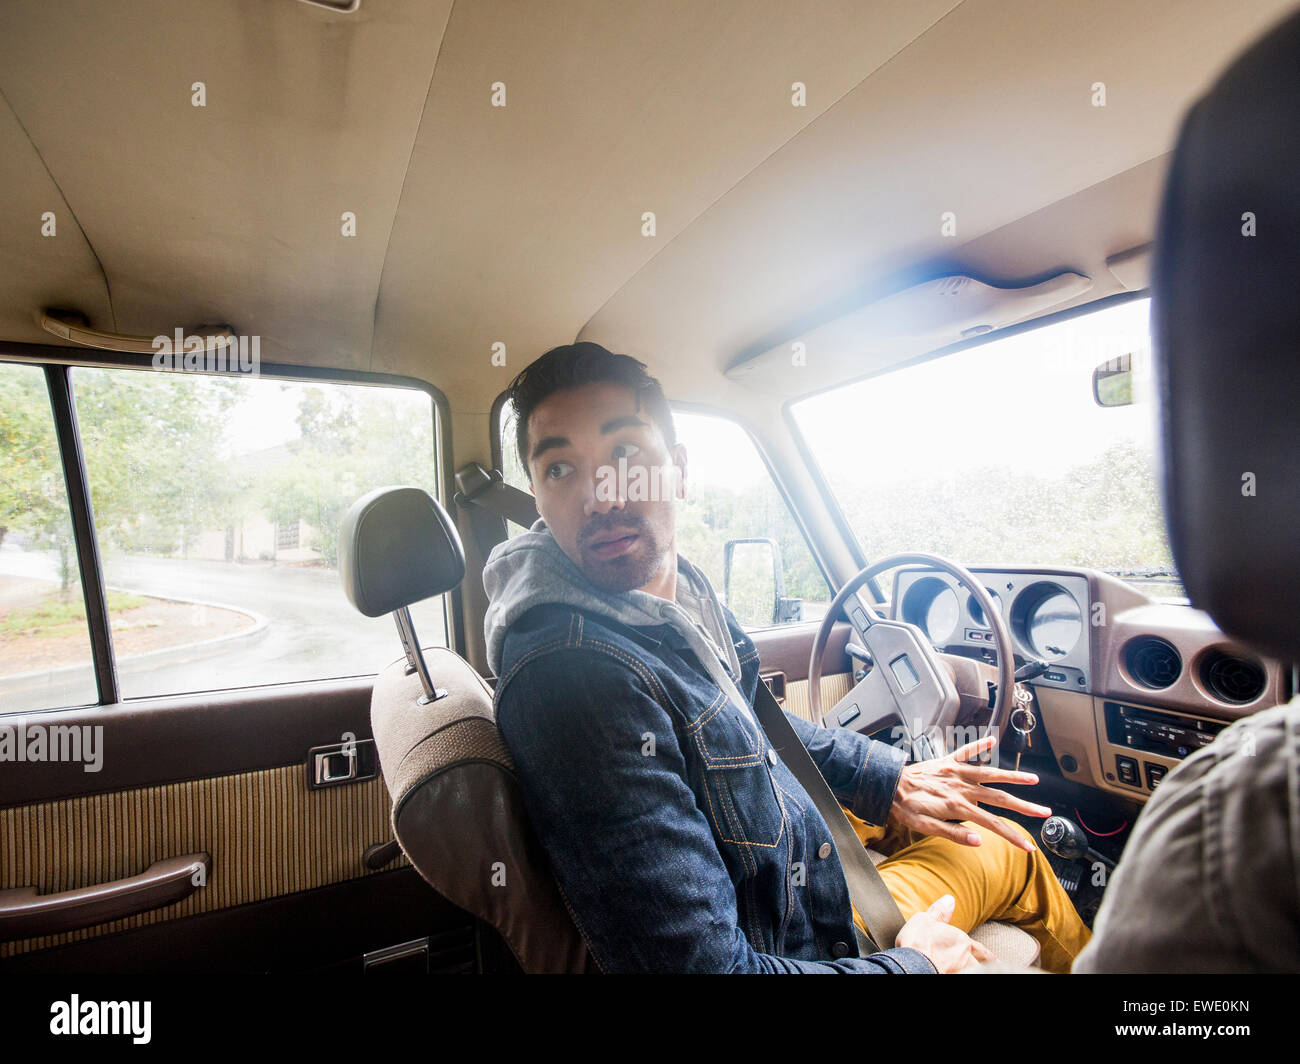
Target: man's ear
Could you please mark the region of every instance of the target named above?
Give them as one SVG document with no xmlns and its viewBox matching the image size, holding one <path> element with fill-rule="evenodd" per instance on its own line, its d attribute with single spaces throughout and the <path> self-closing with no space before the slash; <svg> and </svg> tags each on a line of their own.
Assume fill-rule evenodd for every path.
<svg viewBox="0 0 1300 1064">
<path fill-rule="evenodd" d="M 677 482 L 675 492 L 676 499 L 686 499 L 687 467 L 687 451 L 685 445 L 679 442 L 675 444 L 672 450 L 672 461 L 677 470 Z"/>
</svg>

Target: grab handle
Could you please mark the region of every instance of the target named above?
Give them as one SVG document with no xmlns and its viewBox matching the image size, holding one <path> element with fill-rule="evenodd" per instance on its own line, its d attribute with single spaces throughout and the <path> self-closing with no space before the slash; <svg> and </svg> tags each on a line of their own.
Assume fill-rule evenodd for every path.
<svg viewBox="0 0 1300 1064">
<path fill-rule="evenodd" d="M 39 896 L 35 887 L 28 886 L 0 891 L 0 942 L 54 934 L 86 927 L 154 909 L 182 900 L 207 883 L 211 865 L 211 856 L 205 852 L 169 858 L 155 862 L 140 874 L 110 882 Z"/>
</svg>

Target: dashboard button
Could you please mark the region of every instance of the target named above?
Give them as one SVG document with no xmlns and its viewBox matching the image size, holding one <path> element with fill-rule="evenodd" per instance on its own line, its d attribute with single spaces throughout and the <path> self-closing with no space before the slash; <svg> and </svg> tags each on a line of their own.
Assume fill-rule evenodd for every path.
<svg viewBox="0 0 1300 1064">
<path fill-rule="evenodd" d="M 1146 776 L 1146 781 L 1148 788 L 1154 790 L 1159 783 L 1165 776 L 1168 770 L 1166 766 L 1161 765 L 1149 762 L 1143 762 Z"/>
<path fill-rule="evenodd" d="M 1118 779 L 1129 786 L 1140 786 L 1138 763 L 1135 759 L 1124 756 L 1117 756 L 1116 760 Z"/>
</svg>

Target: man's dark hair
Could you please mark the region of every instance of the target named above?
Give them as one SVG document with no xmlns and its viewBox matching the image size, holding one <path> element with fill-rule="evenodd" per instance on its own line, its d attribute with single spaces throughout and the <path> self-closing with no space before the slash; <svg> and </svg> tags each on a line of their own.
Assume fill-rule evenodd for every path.
<svg viewBox="0 0 1300 1064">
<path fill-rule="evenodd" d="M 676 444 L 675 428 L 670 407 L 658 380 L 648 374 L 644 363 L 628 355 L 616 354 L 593 342 L 580 342 L 553 348 L 521 371 L 510 384 L 506 392 L 515 420 L 515 439 L 518 456 L 531 482 L 527 433 L 529 419 L 536 406 L 555 392 L 588 384 L 609 382 L 625 386 L 632 391 L 639 411 L 643 400 L 647 411 L 660 430 L 669 448 Z"/>
</svg>

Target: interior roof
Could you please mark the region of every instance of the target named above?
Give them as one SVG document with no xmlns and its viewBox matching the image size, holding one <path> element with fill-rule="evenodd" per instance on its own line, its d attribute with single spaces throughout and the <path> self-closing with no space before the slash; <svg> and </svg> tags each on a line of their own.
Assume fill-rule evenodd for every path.
<svg viewBox="0 0 1300 1064">
<path fill-rule="evenodd" d="M 116 4 L 11 0 L 0 11 L 0 340 L 49 343 L 37 320 L 42 306 L 81 310 L 95 327 L 148 336 L 214 321 L 260 337 L 263 360 L 415 375 L 438 386 L 455 410 L 484 413 L 513 373 L 548 347 L 582 337 L 647 359 L 675 399 L 746 405 L 722 370 L 738 358 L 919 276 L 957 268 L 1010 283 L 1070 268 L 1094 277 L 1089 301 L 1122 289 L 1104 269 L 1105 257 L 1151 239 L 1161 178 L 1182 112 L 1234 54 L 1294 5 L 1273 0 L 1096 0 L 1084 5 L 1022 0 L 787 0 L 521 3 L 508 0 L 365 0 L 351 16 L 291 2 L 137 0 Z M 357 237 L 340 236 L 340 214 L 357 212 Z M 941 212 L 956 212 L 957 237 L 940 236 Z M 792 82 L 807 84 L 807 108 L 790 106 Z M 57 237 L 40 235 L 42 212 L 56 212 Z M 207 107 L 191 107 L 192 82 L 206 83 Z M 491 84 L 505 82 L 507 107 L 491 107 Z M 642 212 L 656 212 L 657 235 L 641 236 Z M 1107 107 L 1091 106 L 1091 85 L 1105 82 Z M 507 366 L 492 366 L 492 343 L 507 344 Z"/>
</svg>

